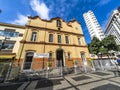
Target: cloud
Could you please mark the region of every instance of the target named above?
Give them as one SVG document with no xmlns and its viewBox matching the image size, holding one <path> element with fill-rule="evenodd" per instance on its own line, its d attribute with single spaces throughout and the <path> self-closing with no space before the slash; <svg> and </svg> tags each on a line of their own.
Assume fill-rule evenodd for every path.
<svg viewBox="0 0 120 90">
<path fill-rule="evenodd" d="M 28 17 L 24 15 L 20 14 L 18 14 L 17 17 L 17 19 L 13 21 L 10 21 L 10 23 L 14 24 L 25 25 L 27 23 Z"/>
<path fill-rule="evenodd" d="M 96 5 L 98 6 L 102 6 L 107 4 L 112 0 L 100 0 L 98 4 Z"/>
<path fill-rule="evenodd" d="M 31 0 L 30 3 L 30 5 L 33 11 L 34 11 L 43 19 L 50 19 L 49 14 L 50 9 L 48 8 L 44 2 L 41 2 L 37 0 Z"/>
<path fill-rule="evenodd" d="M 65 18 L 63 19 L 69 18 L 68 15 L 69 15 L 74 12 L 73 11 L 72 9 L 75 8 L 76 5 L 78 4 L 79 0 L 69 0 L 71 1 L 67 0 L 48 0 L 46 1 L 50 3 L 48 3 L 50 10 L 50 16 L 53 17 L 59 16 L 60 17 Z"/>
<path fill-rule="evenodd" d="M 59 0 L 61 1 L 57 0 L 56 1 L 52 0 L 44 0 L 46 1 L 42 0 L 30 0 L 28 4 L 29 4 L 30 8 L 27 9 L 32 9 L 32 13 L 33 13 L 34 10 L 34 13 L 38 13 L 36 14 L 42 18 L 42 19 L 46 19 L 48 20 L 53 17 L 57 17 L 55 16 L 61 17 L 65 19 L 68 19 L 68 15 L 72 12 L 74 11 L 70 10 L 75 7 L 79 1 L 80 0 L 70 0 L 72 1 L 64 0 Z M 15 24 L 25 25 L 27 22 L 27 15 L 23 14 L 18 14 L 16 19 L 14 21 L 10 21 L 10 23 Z M 30 14 L 30 12 L 27 14 L 31 15 L 35 15 L 33 14 Z M 24 1 L 23 3 L 26 1 L 22 0 Z"/>
</svg>

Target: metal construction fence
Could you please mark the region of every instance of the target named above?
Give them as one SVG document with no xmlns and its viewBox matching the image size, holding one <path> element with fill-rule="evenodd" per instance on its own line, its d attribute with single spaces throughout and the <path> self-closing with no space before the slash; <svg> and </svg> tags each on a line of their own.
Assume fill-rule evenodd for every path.
<svg viewBox="0 0 120 90">
<path fill-rule="evenodd" d="M 9 80 L 13 80 L 17 79 L 19 73 L 20 67 L 16 66 L 13 62 L 0 62 L 0 82 L 5 82 Z"/>
<path fill-rule="evenodd" d="M 70 67 L 68 66 L 63 66 L 62 62 L 60 61 L 58 62 L 54 62 L 56 63 L 50 62 L 49 62 L 44 63 L 45 65 L 44 69 L 41 67 L 43 63 L 43 62 L 37 63 L 35 63 L 25 62 L 23 66 L 22 67 L 18 66 L 16 66 L 16 63 L 10 62 L 0 62 L 0 82 L 13 81 L 13 82 L 16 81 L 24 81 L 33 80 L 41 78 L 50 78 L 59 77 L 70 74 L 86 73 L 88 73 L 96 70 L 91 69 L 94 68 L 89 66 L 83 64 L 82 66 L 78 61 L 74 61 L 73 64 L 74 65 Z M 99 68 L 101 70 L 99 66 L 96 66 L 96 64 L 94 64 L 94 67 L 97 70 L 96 68 Z M 112 70 L 113 68 L 112 69 L 113 65 L 112 67 L 108 66 L 110 67 L 108 68 Z M 93 63 L 98 63 L 97 61 Z"/>
<path fill-rule="evenodd" d="M 117 69 L 119 65 L 116 63 L 116 60 L 112 60 L 106 59 L 108 60 L 94 60 L 93 63 L 95 69 L 98 70 L 113 70 Z"/>
<path fill-rule="evenodd" d="M 75 74 L 80 73 L 87 72 L 91 70 L 90 68 L 86 66 L 87 67 L 80 65 L 80 64 L 77 60 L 75 65 L 74 63 L 73 66 L 69 67 L 67 66 L 63 66 L 62 62 L 60 61 L 58 61 L 54 63 L 48 62 L 46 62 L 46 67 L 43 69 L 38 69 L 41 67 L 42 63 L 43 62 L 39 63 L 32 63 L 31 65 L 31 69 L 27 69 L 29 68 L 25 69 L 23 66 L 23 71 L 22 69 L 19 75 L 19 80 L 27 79 L 25 80 L 30 79 L 28 80 L 33 79 L 37 79 L 43 77 L 41 78 L 46 78 L 57 77 L 66 75 L 70 74 L 74 74 L 75 72 Z M 28 63 L 26 62 L 25 65 L 28 65 L 28 66 L 24 66 L 28 68 L 30 63 Z M 37 67 L 37 69 L 34 68 Z M 88 71 L 85 71 L 86 70 Z"/>
</svg>

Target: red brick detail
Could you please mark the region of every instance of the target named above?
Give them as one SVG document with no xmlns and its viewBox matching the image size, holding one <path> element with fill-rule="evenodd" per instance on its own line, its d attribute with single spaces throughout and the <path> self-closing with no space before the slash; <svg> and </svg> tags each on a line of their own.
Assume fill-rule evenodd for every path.
<svg viewBox="0 0 120 90">
<path fill-rule="evenodd" d="M 34 70 L 47 69 L 47 63 L 49 62 L 53 63 L 52 64 L 50 68 L 55 68 L 56 64 L 56 60 L 54 57 L 52 60 L 48 60 L 48 58 L 34 58 L 32 64 L 31 63 L 32 67 L 31 69 Z M 71 60 L 68 60 L 66 57 L 65 62 L 66 66 L 69 67 L 69 68 L 74 66 L 74 60 L 78 61 L 78 65 L 81 66 L 83 65 L 81 64 L 83 64 L 81 59 L 79 58 L 71 58 Z M 24 61 L 23 60 L 22 58 L 19 63 L 22 68 L 22 66 Z M 18 65 L 18 60 L 14 60 L 16 61 L 14 62 L 17 67 Z M 43 69 L 43 65 L 44 63 L 44 67 Z M 44 62 L 43 63 L 43 61 L 44 61 Z"/>
</svg>

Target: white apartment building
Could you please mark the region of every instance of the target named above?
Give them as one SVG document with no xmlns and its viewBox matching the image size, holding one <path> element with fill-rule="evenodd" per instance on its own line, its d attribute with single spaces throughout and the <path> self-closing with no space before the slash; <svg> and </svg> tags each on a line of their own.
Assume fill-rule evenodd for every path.
<svg viewBox="0 0 120 90">
<path fill-rule="evenodd" d="M 106 36 L 110 35 L 114 35 L 116 37 L 115 40 L 118 45 L 120 45 L 120 6 L 118 10 L 114 10 L 111 15 L 108 21 L 106 26 L 105 33 Z"/>
<path fill-rule="evenodd" d="M 89 11 L 83 14 L 84 19 L 87 27 L 90 34 L 91 38 L 96 37 L 100 40 L 101 40 L 105 37 L 104 33 L 103 33 L 101 28 L 94 14 L 90 9 Z"/>
</svg>

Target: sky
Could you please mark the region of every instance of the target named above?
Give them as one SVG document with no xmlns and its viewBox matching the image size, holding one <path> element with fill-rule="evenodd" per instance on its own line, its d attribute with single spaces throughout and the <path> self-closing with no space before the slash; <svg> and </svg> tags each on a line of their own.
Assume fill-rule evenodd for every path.
<svg viewBox="0 0 120 90">
<path fill-rule="evenodd" d="M 87 44 L 91 42 L 91 39 L 87 28 L 85 22 L 83 18 L 83 14 L 89 10 L 92 10 L 96 17 L 103 31 L 105 30 L 105 27 L 108 20 L 113 10 L 117 9 L 118 6 L 120 6 L 120 0 L 0 0 L 0 7 L 1 11 L 0 16 L 0 22 L 15 24 L 21 25 L 25 25 L 27 21 L 27 17 L 30 16 L 39 16 L 43 19 L 45 19 L 49 20 L 52 18 L 56 17 L 60 17 L 66 21 L 67 22 L 73 19 L 76 19 L 81 24 L 82 28 Z"/>
</svg>

